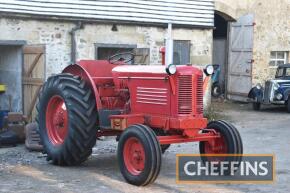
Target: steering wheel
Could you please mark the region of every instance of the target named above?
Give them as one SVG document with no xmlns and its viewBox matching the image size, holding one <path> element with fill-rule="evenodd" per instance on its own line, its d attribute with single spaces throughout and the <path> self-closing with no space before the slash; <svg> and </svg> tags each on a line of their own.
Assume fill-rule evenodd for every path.
<svg viewBox="0 0 290 193">
<path fill-rule="evenodd" d="M 134 60 L 135 56 L 132 52 L 125 52 L 121 53 L 118 53 L 109 57 L 108 60 L 111 64 L 115 64 L 122 63 L 128 64 L 132 61 Z"/>
</svg>

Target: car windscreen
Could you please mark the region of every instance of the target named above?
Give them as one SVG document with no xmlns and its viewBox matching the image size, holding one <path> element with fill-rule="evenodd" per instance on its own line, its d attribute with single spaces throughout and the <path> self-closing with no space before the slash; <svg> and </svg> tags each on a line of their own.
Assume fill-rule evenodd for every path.
<svg viewBox="0 0 290 193">
<path fill-rule="evenodd" d="M 290 68 L 286 68 L 285 71 L 285 77 L 290 77 Z"/>
<path fill-rule="evenodd" d="M 284 72 L 284 68 L 278 68 L 276 74 L 276 78 L 283 77 Z"/>
</svg>

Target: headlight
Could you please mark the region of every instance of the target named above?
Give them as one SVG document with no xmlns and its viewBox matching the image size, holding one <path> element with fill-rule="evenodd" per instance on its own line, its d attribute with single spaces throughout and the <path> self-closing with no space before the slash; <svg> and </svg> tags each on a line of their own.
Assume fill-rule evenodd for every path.
<svg viewBox="0 0 290 193">
<path fill-rule="evenodd" d="M 256 88 L 260 90 L 262 88 L 261 84 L 258 83 L 256 86 Z"/>
<path fill-rule="evenodd" d="M 177 65 L 171 64 L 166 68 L 166 72 L 170 75 L 171 75 L 175 74 L 177 70 L 176 66 Z"/>
<path fill-rule="evenodd" d="M 204 70 L 205 74 L 208 76 L 213 74 L 214 73 L 214 69 L 213 65 L 207 65 L 205 69 Z"/>
<path fill-rule="evenodd" d="M 274 83 L 273 88 L 274 90 L 278 90 L 280 86 L 278 83 Z"/>
<path fill-rule="evenodd" d="M 281 100 L 283 97 L 284 96 L 280 93 L 277 93 L 275 96 L 277 100 Z"/>
</svg>

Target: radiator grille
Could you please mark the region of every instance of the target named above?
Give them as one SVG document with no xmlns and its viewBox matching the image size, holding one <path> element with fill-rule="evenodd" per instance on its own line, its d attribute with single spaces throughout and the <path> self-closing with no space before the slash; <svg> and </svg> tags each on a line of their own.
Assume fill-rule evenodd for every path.
<svg viewBox="0 0 290 193">
<path fill-rule="evenodd" d="M 193 113 L 192 112 L 192 100 L 193 102 L 192 95 L 192 91 L 193 87 L 192 82 L 192 76 L 190 75 L 180 75 L 178 78 L 178 113 L 184 115 Z"/>
<path fill-rule="evenodd" d="M 203 76 L 198 76 L 197 81 L 196 97 L 196 113 L 201 114 L 203 114 Z"/>
<path fill-rule="evenodd" d="M 266 81 L 265 86 L 264 96 L 264 100 L 266 103 L 270 102 L 271 99 L 272 83 L 271 81 Z"/>
</svg>

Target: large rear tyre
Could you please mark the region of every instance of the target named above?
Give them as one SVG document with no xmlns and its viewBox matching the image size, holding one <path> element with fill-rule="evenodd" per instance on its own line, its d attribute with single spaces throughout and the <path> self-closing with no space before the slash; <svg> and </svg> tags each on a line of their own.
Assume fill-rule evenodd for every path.
<svg viewBox="0 0 290 193">
<path fill-rule="evenodd" d="M 39 100 L 37 106 L 38 115 L 37 120 L 39 127 L 39 132 L 44 148 L 44 152 L 47 153 L 47 161 L 52 160 L 52 163 L 56 165 L 77 165 L 85 161 L 89 157 L 96 142 L 97 124 L 97 113 L 94 95 L 93 94 L 90 88 L 80 77 L 69 74 L 61 74 L 50 77 L 44 85 L 39 95 Z"/>
<path fill-rule="evenodd" d="M 232 156 L 227 157 L 223 160 L 219 160 L 222 158 L 218 157 L 215 157 L 217 158 L 202 156 L 201 158 L 204 163 L 206 162 L 217 161 L 236 161 L 240 163 L 242 158 L 243 150 L 243 146 L 241 137 L 237 129 L 231 124 L 224 121 L 213 121 L 208 124 L 207 129 L 212 129 L 216 131 L 216 132 L 220 134 L 220 138 L 215 139 L 213 144 L 215 145 L 213 147 L 211 143 L 204 141 L 200 142 L 199 146 L 200 154 L 235 154 Z M 228 172 L 227 170 L 225 174 L 229 174 L 230 170 L 230 167 Z"/>
<path fill-rule="evenodd" d="M 131 184 L 138 186 L 144 186 L 154 182 L 159 174 L 161 165 L 161 150 L 159 142 L 154 132 L 148 127 L 144 125 L 132 125 L 123 132 L 120 137 L 118 147 L 118 157 L 119 167 L 122 174 L 126 181 Z"/>
</svg>

